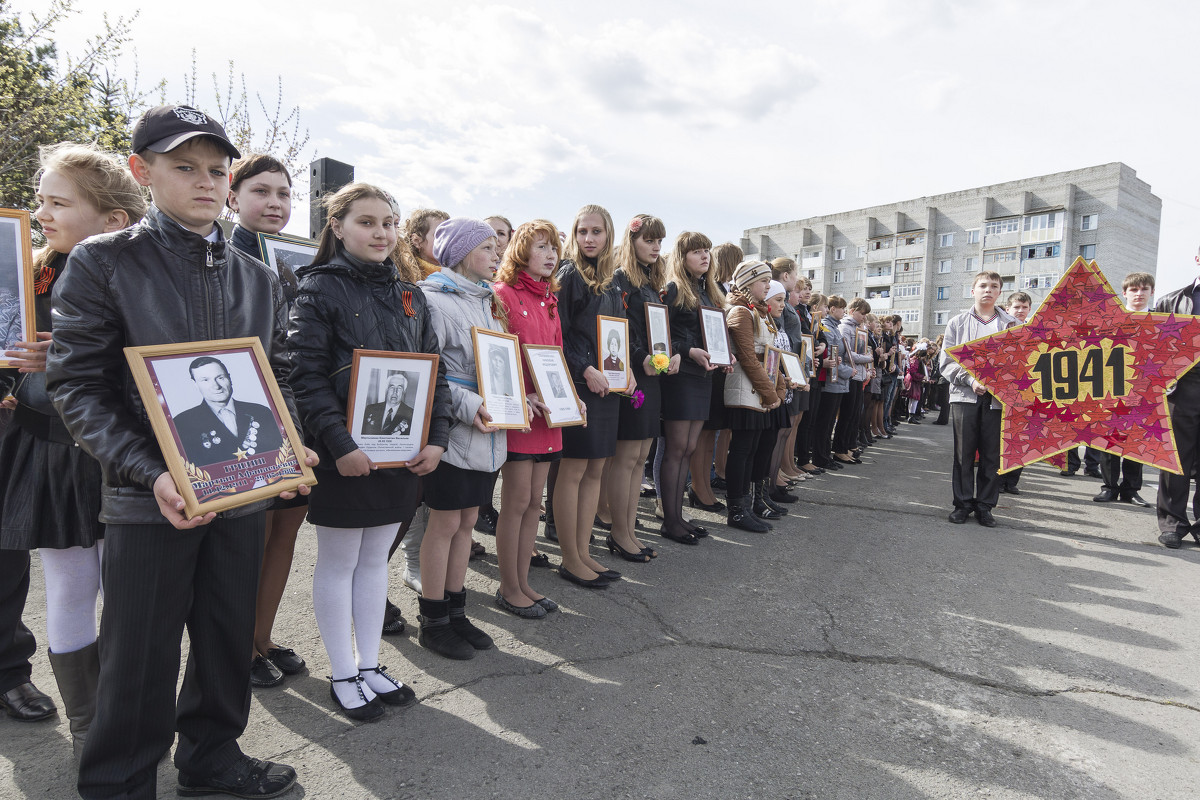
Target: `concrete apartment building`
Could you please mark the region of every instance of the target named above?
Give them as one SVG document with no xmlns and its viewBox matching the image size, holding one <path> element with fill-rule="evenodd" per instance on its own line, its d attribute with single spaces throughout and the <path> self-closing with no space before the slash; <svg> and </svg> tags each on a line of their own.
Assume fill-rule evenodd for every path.
<svg viewBox="0 0 1200 800">
<path fill-rule="evenodd" d="M 876 313 L 900 313 L 906 334 L 937 337 L 951 317 L 969 306 L 972 277 L 983 268 L 1001 273 L 1005 294 L 1023 288 L 1039 303 L 1077 256 L 1096 261 L 1117 292 L 1125 275 L 1138 270 L 1155 274 L 1162 202 L 1132 168 L 1119 162 L 841 213 L 747 229 L 741 243 L 746 255 L 768 260 L 785 255 L 796 260 L 801 274 L 811 278 L 815 291 L 847 297 L 865 296 Z"/>
</svg>

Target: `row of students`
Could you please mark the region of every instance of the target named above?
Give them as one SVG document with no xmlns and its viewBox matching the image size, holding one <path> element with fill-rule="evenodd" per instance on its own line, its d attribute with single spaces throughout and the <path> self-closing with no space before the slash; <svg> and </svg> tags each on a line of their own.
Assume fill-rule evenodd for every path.
<svg viewBox="0 0 1200 800">
<path fill-rule="evenodd" d="M 241 796 L 275 796 L 295 782 L 294 769 L 244 756 L 236 744 L 248 714 L 250 680 L 303 669 L 303 659 L 270 635 L 302 515 L 316 527 L 318 554 L 313 583 L 314 615 L 331 668 L 330 698 L 349 718 L 380 719 L 386 705 L 407 706 L 416 695 L 379 663 L 380 635 L 394 623 L 387 598 L 388 557 L 414 533 L 418 504 L 427 508 L 414 576 L 408 552 L 404 579 L 420 591 L 420 644 L 449 658 L 468 658 L 493 644 L 468 618 L 464 581 L 479 509 L 489 504 L 497 471 L 505 477 L 496 529 L 501 576 L 496 605 L 521 617 L 540 617 L 558 607 L 527 580 L 539 501 L 549 483 L 563 558 L 558 574 L 581 587 L 603 588 L 622 576 L 590 555 L 589 540 L 602 495 L 612 522 L 609 552 L 645 564 L 658 554 L 635 535 L 640 468 L 660 430 L 658 480 L 666 538 L 693 545 L 708 533 L 681 513 L 688 472 L 699 487 L 708 479 L 715 430 L 731 430 L 724 466 L 730 524 L 756 531 L 784 510 L 777 478 L 794 418 L 805 404 L 799 385 L 762 366 L 768 345 L 794 349 L 788 287 L 771 266 L 693 232 L 680 233 L 669 260 L 660 253 L 667 229 L 658 218 L 639 214 L 618 232 L 605 208 L 585 205 L 562 243 L 555 226 L 542 220 L 517 227 L 500 263 L 499 242 L 511 226 L 423 211 L 412 214 L 399 236 L 396 204 L 379 187 L 353 183 L 326 199 L 328 218 L 312 265 L 279 279 L 254 258 L 254 233 L 279 231 L 290 213 L 290 177 L 277 161 L 241 157 L 219 124 L 196 109 L 164 105 L 138 120 L 123 193 L 139 198 L 138 185 L 149 188 L 155 204 L 147 210 L 90 192 L 91 171 L 72 178 L 90 221 L 49 244 L 69 268 L 39 276 L 53 284 L 53 341 L 44 384 L 62 426 L 62 458 L 76 459 L 76 490 L 91 498 L 77 513 L 105 521 L 105 603 L 93 713 L 79 707 L 93 728 L 71 726 L 81 744 L 78 786 L 83 797 L 153 794 L 155 766 L 178 730 L 179 792 L 197 795 L 233 789 Z M 289 411 L 302 431 L 318 484 L 275 500 L 268 529 L 266 502 L 189 519 L 125 369 L 123 346 L 253 336 L 262 342 Z M 428 443 L 405 468 L 378 468 L 346 432 L 346 408 L 353 349 L 439 354 Z M 530 384 L 525 387 L 534 420 L 528 431 L 506 433 L 492 426 L 475 383 L 470 326 L 515 332 L 523 343 L 562 345 L 588 424 L 551 432 Z M 632 347 L 623 394 L 641 392 L 640 408 L 616 393 L 598 365 L 597 315 L 630 318 Z M 653 364 L 642 311 L 656 299 L 668 305 L 675 355 L 661 371 Z M 718 368 L 704 345 L 699 307 L 725 307 L 735 364 Z M 868 356 L 831 328 L 818 351 L 843 352 L 866 379 Z M 98 554 L 78 559 L 93 580 L 78 582 L 93 626 Z M 36 525 L 70 537 L 58 543 L 89 548 L 74 519 Z M 38 374 L 47 344 L 32 342 L 18 352 L 25 375 Z M 226 200 L 240 216 L 230 243 L 214 223 Z M 184 627 L 192 644 L 178 704 L 174 694 Z M 33 491 L 21 485 L 4 496 L 6 527 L 13 496 L 27 499 Z M 43 175 L 48 198 L 73 195 L 55 188 L 53 168 Z M 857 425 L 854 404 L 845 405 L 842 424 Z M 87 631 L 72 645 L 95 646 Z"/>
</svg>

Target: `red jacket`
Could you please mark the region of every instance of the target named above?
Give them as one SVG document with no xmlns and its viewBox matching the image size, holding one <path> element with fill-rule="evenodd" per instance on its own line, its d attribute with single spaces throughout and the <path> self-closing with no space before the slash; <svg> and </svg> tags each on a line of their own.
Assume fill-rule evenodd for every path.
<svg viewBox="0 0 1200 800">
<path fill-rule="evenodd" d="M 549 289 L 549 283 L 535 280 L 522 269 L 515 287 L 496 281 L 494 288 L 498 299 L 504 306 L 508 319 L 508 332 L 517 336 L 521 344 L 554 345 L 562 347 L 562 329 L 557 310 L 557 298 Z M 558 452 L 562 449 L 562 434 L 559 428 L 548 428 L 543 417 L 535 416 L 531 418 L 531 430 L 528 434 L 513 430 L 508 431 L 508 448 L 510 452 L 533 454 Z M 524 390 L 527 395 L 535 393 L 535 388 L 527 362 L 524 372 Z"/>
</svg>

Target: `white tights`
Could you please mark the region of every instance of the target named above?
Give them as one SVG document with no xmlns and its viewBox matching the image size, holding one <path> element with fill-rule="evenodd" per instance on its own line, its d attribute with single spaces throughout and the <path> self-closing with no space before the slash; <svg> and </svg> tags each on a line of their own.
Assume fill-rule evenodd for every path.
<svg viewBox="0 0 1200 800">
<path fill-rule="evenodd" d="M 318 549 L 313 581 L 313 605 L 318 628 L 330 662 L 332 677 L 336 679 L 356 676 L 361 669 L 377 668 L 388 584 L 388 552 L 398 530 L 398 523 L 365 528 L 336 528 L 316 525 Z M 353 683 L 334 683 L 334 689 L 344 706 L 353 707 L 364 705 Z M 368 702 L 375 697 L 372 687 L 379 692 L 396 688 L 376 673 L 366 673 L 363 690 Z"/>
<path fill-rule="evenodd" d="M 88 646 L 97 640 L 97 602 L 102 593 L 100 568 L 103 551 L 103 539 L 90 548 L 76 547 L 64 549 L 39 548 L 39 554 L 43 568 L 47 609 L 47 638 L 50 651 L 59 654 L 73 652 Z"/>
</svg>

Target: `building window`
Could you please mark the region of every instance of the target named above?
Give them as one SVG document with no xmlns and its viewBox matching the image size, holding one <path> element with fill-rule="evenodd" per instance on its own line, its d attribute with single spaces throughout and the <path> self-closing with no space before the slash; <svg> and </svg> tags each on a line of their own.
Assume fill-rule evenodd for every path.
<svg viewBox="0 0 1200 800">
<path fill-rule="evenodd" d="M 935 319 L 934 324 L 940 326 L 947 325 L 951 312 L 947 311 L 939 311 L 935 313 Z"/>
<path fill-rule="evenodd" d="M 858 246 L 857 251 L 857 258 L 861 258 L 865 257 L 866 253 L 866 246 Z"/>
<path fill-rule="evenodd" d="M 897 242 L 898 246 L 902 246 L 919 245 L 924 243 L 925 239 L 924 234 L 916 234 L 912 235 L 898 237 Z"/>
<path fill-rule="evenodd" d="M 954 233 L 948 233 L 939 235 L 938 246 L 941 247 L 948 247 L 953 246 L 954 238 Z"/>
<path fill-rule="evenodd" d="M 1048 289 L 1052 287 L 1057 279 L 1057 275 L 1053 274 L 1044 274 L 1040 275 L 1028 275 L 1022 276 L 1021 289 L 1040 289 L 1038 288 Z"/>
<path fill-rule="evenodd" d="M 841 261 L 845 259 L 845 248 L 837 248 L 834 252 L 834 261 Z"/>
<path fill-rule="evenodd" d="M 1091 261 L 1095 259 L 1096 244 L 1093 244 L 1080 245 L 1079 252 L 1080 256 L 1086 260 Z"/>
<path fill-rule="evenodd" d="M 896 262 L 896 272 L 897 276 L 907 273 L 920 272 L 923 270 L 923 259 L 916 259 L 900 260 Z"/>
<path fill-rule="evenodd" d="M 939 261 L 939 273 L 945 274 L 946 273 L 950 273 L 952 270 L 952 259 L 943 259 Z"/>
<path fill-rule="evenodd" d="M 861 282 L 863 279 L 863 272 L 864 272 L 862 268 L 858 268 L 854 270 L 853 277 L 854 282 Z"/>
<path fill-rule="evenodd" d="M 903 323 L 911 323 L 915 324 L 920 322 L 920 310 L 915 309 L 906 310 L 900 311 Z"/>
<path fill-rule="evenodd" d="M 816 269 L 811 269 L 806 271 L 806 277 L 811 281 L 816 279 Z"/>
<path fill-rule="evenodd" d="M 1046 245 L 1028 246 L 1023 249 L 1023 256 L 1025 260 L 1049 258 L 1057 257 L 1060 253 L 1060 244 L 1053 244 L 1051 245 Z"/>
<path fill-rule="evenodd" d="M 968 244 L 978 244 L 980 239 L 980 229 L 974 229 L 966 231 L 966 240 Z"/>
<path fill-rule="evenodd" d="M 1098 214 L 1091 214 L 1089 215 L 1082 215 L 1080 218 L 1080 230 L 1083 231 L 1095 230 L 1098 226 Z"/>
<path fill-rule="evenodd" d="M 901 285 L 895 287 L 895 296 L 898 298 L 902 298 L 919 297 L 921 294 L 921 284 L 914 284 L 912 285 Z"/>
<path fill-rule="evenodd" d="M 835 270 L 833 274 L 833 281 L 836 285 L 844 282 L 845 270 Z"/>
<path fill-rule="evenodd" d="M 984 253 L 983 260 L 984 265 L 995 264 L 1016 261 L 1018 258 L 1018 253 L 1016 249 L 1011 249 L 992 251 Z"/>
<path fill-rule="evenodd" d="M 1020 218 L 1010 218 L 1006 219 L 989 221 L 985 223 L 984 234 L 987 236 L 1018 232 L 1020 229 Z"/>
<path fill-rule="evenodd" d="M 951 287 L 947 286 L 938 286 L 937 289 L 937 300 L 946 300 L 950 299 L 950 291 Z"/>
<path fill-rule="evenodd" d="M 821 258 L 821 250 L 813 250 L 808 253 L 806 257 L 813 258 Z"/>
<path fill-rule="evenodd" d="M 886 249 L 891 249 L 892 245 L 892 239 L 888 238 L 889 239 L 876 240 L 869 243 L 868 248 L 873 251 L 876 251 Z"/>
<path fill-rule="evenodd" d="M 965 261 L 965 268 L 968 273 L 977 271 L 978 263 L 978 256 L 968 256 Z"/>
<path fill-rule="evenodd" d="M 1009 277 L 1011 278 L 1004 278 L 1002 282 L 1001 291 L 1004 292 L 1010 292 L 1015 290 L 1016 283 L 1015 278 Z"/>
</svg>

